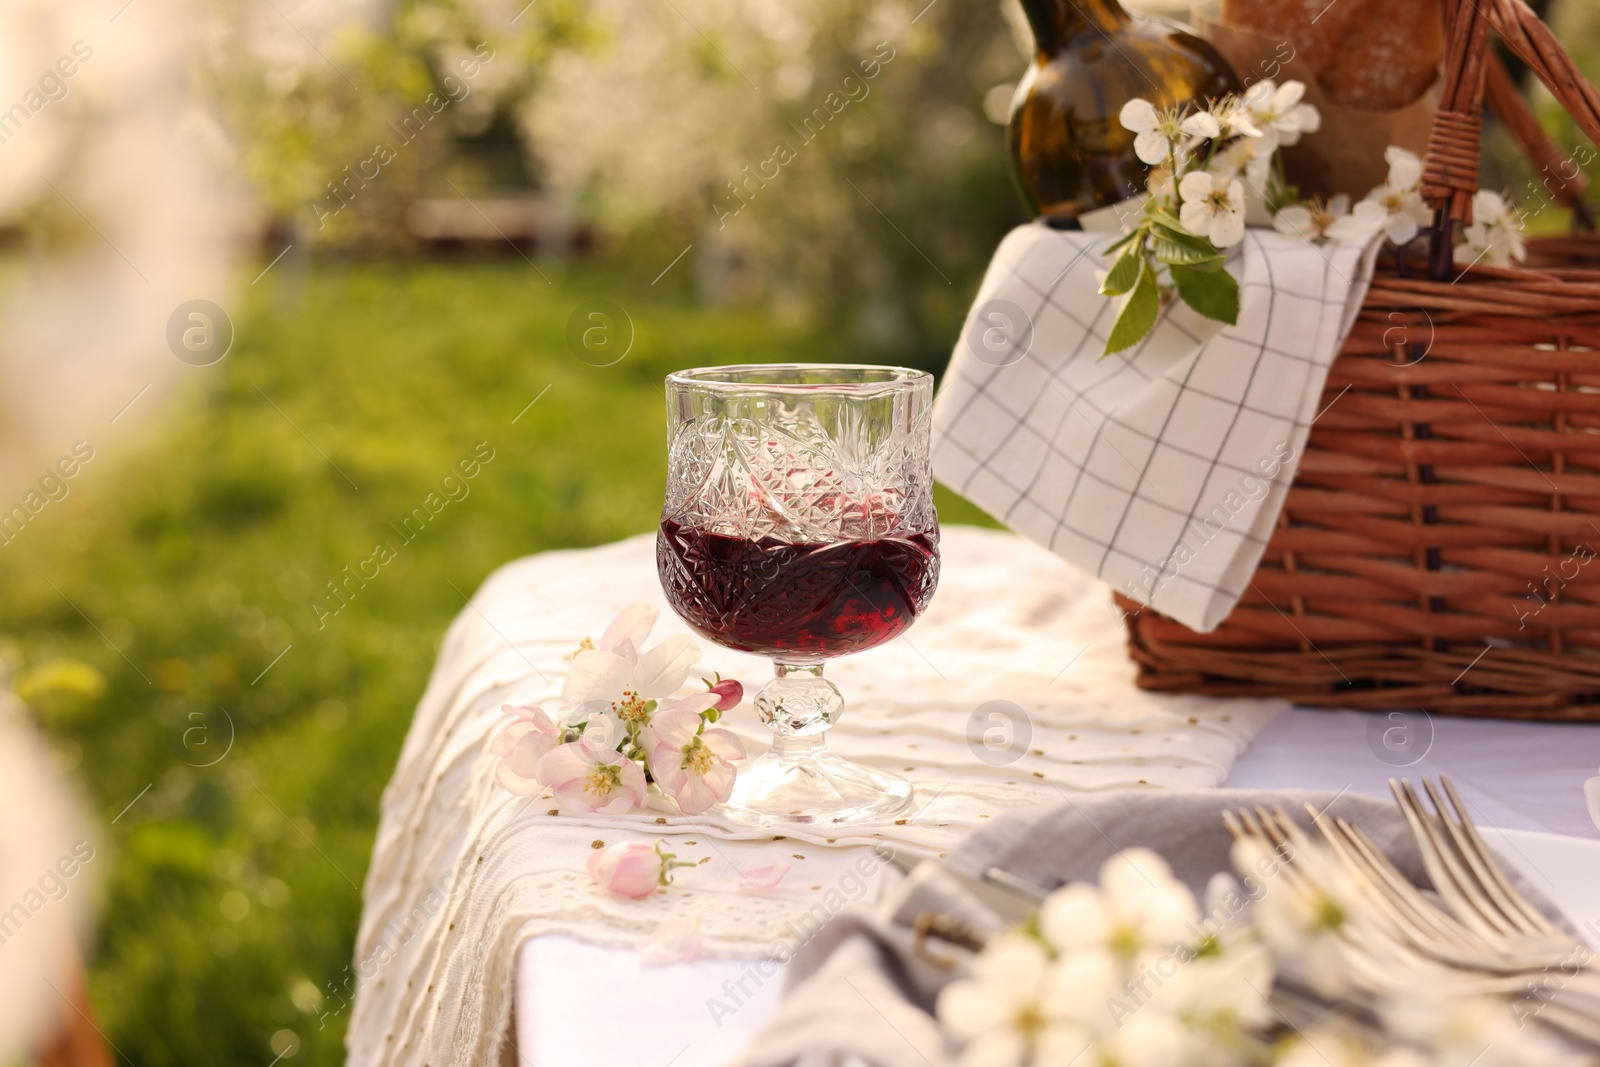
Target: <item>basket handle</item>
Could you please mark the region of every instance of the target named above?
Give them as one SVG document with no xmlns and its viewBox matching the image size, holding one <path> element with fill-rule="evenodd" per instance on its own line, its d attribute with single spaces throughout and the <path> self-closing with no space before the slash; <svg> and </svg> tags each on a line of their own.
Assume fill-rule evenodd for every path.
<svg viewBox="0 0 1600 1067">
<path fill-rule="evenodd" d="M 1596 143 L 1600 143 L 1600 91 L 1585 77 L 1542 19 L 1521 0 L 1491 0 L 1488 19 L 1509 50 L 1530 67 L 1584 132 Z"/>
<path fill-rule="evenodd" d="M 1486 59 L 1485 103 L 1516 140 L 1537 172 L 1544 174 L 1562 174 L 1560 186 L 1551 193 L 1557 201 L 1574 213 L 1574 226 L 1592 232 L 1596 225 L 1583 200 L 1588 188 L 1587 177 L 1577 168 L 1570 177 L 1564 176 L 1565 164 L 1573 162 L 1541 125 L 1498 55 L 1491 51 Z"/>
<path fill-rule="evenodd" d="M 1487 27 L 1492 24 L 1508 48 L 1533 70 L 1590 139 L 1600 143 L 1600 92 L 1584 77 L 1545 23 L 1521 0 L 1446 0 L 1447 42 L 1444 83 L 1428 146 L 1421 190 L 1424 200 L 1436 210 L 1430 271 L 1437 280 L 1449 276 L 1451 264 L 1451 222 L 1471 223 L 1471 195 L 1478 189 L 1482 108 L 1492 57 L 1487 51 Z M 1502 93 L 1504 85 L 1494 87 L 1494 96 Z"/>
</svg>

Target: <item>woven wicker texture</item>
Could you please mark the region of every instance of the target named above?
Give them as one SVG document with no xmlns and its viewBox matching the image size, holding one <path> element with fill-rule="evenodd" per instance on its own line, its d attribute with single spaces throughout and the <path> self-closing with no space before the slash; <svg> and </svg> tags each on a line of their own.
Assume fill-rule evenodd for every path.
<svg viewBox="0 0 1600 1067">
<path fill-rule="evenodd" d="M 1121 597 L 1142 687 L 1171 691 L 1288 697 L 1302 704 L 1376 709 L 1413 708 L 1463 715 L 1600 721 L 1600 237 L 1566 237 L 1532 242 L 1526 270 L 1478 267 L 1440 281 L 1381 270 L 1328 379 L 1323 404 L 1274 535 L 1247 592 L 1222 627 L 1204 636 Z M 1464 221 L 1476 183 L 1477 130 L 1486 76 L 1484 17 L 1593 137 L 1600 133 L 1600 96 L 1578 73 L 1548 30 L 1520 0 L 1453 0 L 1444 93 L 1424 179 L 1424 193 L 1449 217 Z M 1449 267 L 1447 241 L 1430 258 L 1435 271 Z"/>
<path fill-rule="evenodd" d="M 1600 718 L 1600 565 L 1587 557 L 1600 556 L 1600 272 L 1479 269 L 1454 284 L 1383 276 L 1374 283 L 1357 324 L 1330 373 L 1323 404 L 1279 523 L 1251 587 L 1222 628 L 1203 636 L 1148 610 L 1129 617 L 1131 647 L 1146 687 L 1221 695 L 1270 694 L 1309 704 L 1375 708 L 1407 707 L 1511 717 Z M 1567 237 L 1548 254 L 1563 263 L 1578 241 Z M 1600 242 L 1586 240 L 1589 256 L 1600 260 Z"/>
</svg>

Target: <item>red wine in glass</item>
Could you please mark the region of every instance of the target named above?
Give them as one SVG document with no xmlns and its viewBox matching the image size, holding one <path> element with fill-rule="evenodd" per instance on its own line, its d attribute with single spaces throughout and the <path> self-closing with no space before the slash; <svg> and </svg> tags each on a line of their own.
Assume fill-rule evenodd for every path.
<svg viewBox="0 0 1600 1067">
<path fill-rule="evenodd" d="M 857 652 L 879 645 L 905 631 L 930 601 L 938 579 L 937 528 L 875 539 L 790 543 L 771 537 L 751 539 L 687 527 L 670 520 L 662 522 L 657 541 L 658 568 L 669 604 L 697 633 L 726 647 L 792 662 L 810 662 Z"/>
<path fill-rule="evenodd" d="M 773 679 L 752 694 L 753 712 L 774 732 L 771 749 L 742 765 L 721 814 L 731 822 L 752 826 L 865 823 L 890 819 L 908 809 L 913 785 L 887 768 L 847 759 L 828 748 L 825 735 L 845 714 L 844 694 L 822 674 L 832 659 L 883 644 L 906 630 L 928 605 L 938 580 L 938 520 L 932 498 L 931 449 L 932 376 L 916 369 L 857 364 L 747 364 L 676 371 L 667 377 L 667 478 L 657 542 L 658 574 L 668 602 L 691 629 L 720 646 L 767 657 L 773 662 Z"/>
</svg>

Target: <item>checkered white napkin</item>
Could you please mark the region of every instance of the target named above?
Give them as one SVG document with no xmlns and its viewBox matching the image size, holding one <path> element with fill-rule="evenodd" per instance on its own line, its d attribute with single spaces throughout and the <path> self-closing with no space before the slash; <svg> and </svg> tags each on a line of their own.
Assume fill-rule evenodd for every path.
<svg viewBox="0 0 1600 1067">
<path fill-rule="evenodd" d="M 1279 512 L 1314 418 L 1329 366 L 1353 323 L 1369 283 L 1377 246 L 1313 245 L 1268 230 L 1251 229 L 1227 265 L 1241 285 L 1238 325 L 1224 327 L 1174 300 L 1139 346 L 1100 359 L 1118 304 L 1099 295 L 1097 273 L 1108 266 L 1096 250 L 1115 241 L 1115 234 L 1058 231 L 1033 223 L 1008 234 L 993 259 L 933 407 L 934 469 L 938 478 L 1017 531 L 1126 594 L 1203 633 L 1217 628 L 1247 587 Z"/>
</svg>

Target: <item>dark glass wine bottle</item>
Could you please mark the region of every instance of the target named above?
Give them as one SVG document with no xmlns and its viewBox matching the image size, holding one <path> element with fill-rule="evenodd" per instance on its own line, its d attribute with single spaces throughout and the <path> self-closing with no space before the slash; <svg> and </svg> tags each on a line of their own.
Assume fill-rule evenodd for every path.
<svg viewBox="0 0 1600 1067">
<path fill-rule="evenodd" d="M 1117 0 L 1021 0 L 1036 41 L 1036 59 L 1019 85 L 1008 125 L 1007 142 L 1024 198 L 1033 214 L 1071 225 L 1084 214 L 1144 192 L 1147 167 L 1134 154 L 1134 134 L 1121 126 L 1120 109 L 1131 99 L 1144 97 L 1159 109 L 1239 91 L 1237 79 L 1225 61 L 1207 42 L 1170 23 L 1128 13 Z"/>
</svg>

